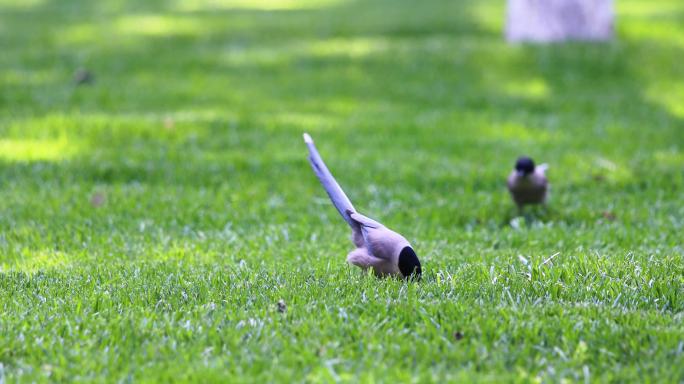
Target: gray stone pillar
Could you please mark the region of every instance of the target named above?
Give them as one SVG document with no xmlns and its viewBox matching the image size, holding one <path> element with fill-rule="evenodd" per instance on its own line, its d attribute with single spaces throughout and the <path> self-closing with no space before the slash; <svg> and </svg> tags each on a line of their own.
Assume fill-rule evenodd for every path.
<svg viewBox="0 0 684 384">
<path fill-rule="evenodd" d="M 613 35 L 614 14 L 613 7 L 613 0 L 508 0 L 506 38 L 511 42 L 553 42 L 573 40 L 595 41 L 610 40 Z"/>
</svg>

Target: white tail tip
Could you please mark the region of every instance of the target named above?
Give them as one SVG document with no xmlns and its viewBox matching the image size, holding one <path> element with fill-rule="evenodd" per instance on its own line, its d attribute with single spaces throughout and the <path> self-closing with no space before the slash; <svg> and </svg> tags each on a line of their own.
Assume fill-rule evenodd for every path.
<svg viewBox="0 0 684 384">
<path fill-rule="evenodd" d="M 314 143 L 313 142 L 313 139 L 311 137 L 308 133 L 304 133 L 303 136 L 305 143 L 310 144 Z"/>
</svg>

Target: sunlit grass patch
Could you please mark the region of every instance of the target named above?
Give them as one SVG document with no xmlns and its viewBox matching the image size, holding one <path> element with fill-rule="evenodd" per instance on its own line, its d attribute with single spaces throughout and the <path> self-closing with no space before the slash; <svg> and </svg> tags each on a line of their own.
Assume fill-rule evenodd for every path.
<svg viewBox="0 0 684 384">
<path fill-rule="evenodd" d="M 261 0 L 257 1 L 247 0 L 192 0 L 188 1 L 178 1 L 177 10 L 188 11 L 217 10 L 244 9 L 259 10 L 269 11 L 267 10 L 291 10 L 316 8 L 327 7 L 346 2 L 347 0 Z"/>
<path fill-rule="evenodd" d="M 543 100 L 549 97 L 549 88 L 547 84 L 543 79 L 537 78 L 538 79 L 524 80 L 513 80 L 503 85 L 503 88 L 508 95 L 515 97 L 520 97 L 533 100 Z"/>
<path fill-rule="evenodd" d="M 684 119 L 684 98 L 684 80 L 674 80 L 664 83 L 656 84 L 652 85 L 650 89 L 646 90 L 647 97 L 657 105 L 660 105 L 673 115 L 681 119 Z"/>
<path fill-rule="evenodd" d="M 651 42 L 658 44 L 669 43 L 680 49 L 684 48 L 684 31 L 682 31 L 681 26 L 684 19 L 684 4 L 678 1 L 645 2 L 633 1 L 628 1 L 624 2 L 617 2 L 617 16 L 618 20 L 626 20 L 622 23 L 618 22 L 617 27 L 620 34 L 629 39 L 634 40 Z"/>
<path fill-rule="evenodd" d="M 58 250 L 38 249 L 26 248 L 16 253 L 15 258 L 9 262 L 5 260 L 0 261 L 0 272 L 7 271 L 16 271 L 28 273 L 34 273 L 40 271 L 45 271 L 66 268 L 79 260 L 73 260 L 70 254 Z"/>
<path fill-rule="evenodd" d="M 352 58 L 362 58 L 374 54 L 379 54 L 387 51 L 390 41 L 381 37 L 375 38 L 362 38 L 346 39 L 339 38 L 314 41 L 307 48 L 313 55 L 325 57 L 332 56 L 346 56 Z"/>
<path fill-rule="evenodd" d="M 684 49 L 684 33 L 679 26 L 681 21 L 671 20 L 660 20 L 662 21 L 645 22 L 633 25 L 629 28 L 622 31 L 625 37 L 636 40 L 649 41 L 659 44 L 666 42 L 671 44 L 678 49 Z"/>
<path fill-rule="evenodd" d="M 192 35 L 198 35 L 205 30 L 205 26 L 199 18 L 191 18 L 174 15 L 149 14 L 147 15 L 130 15 L 124 16 L 115 21 L 115 29 L 118 33 L 126 35 L 157 36 Z"/>
<path fill-rule="evenodd" d="M 663 0 L 655 2 L 645 2 L 637 0 L 624 0 L 616 3 L 616 11 L 618 16 L 629 17 L 635 19 L 646 20 L 659 17 L 675 17 L 684 9 L 684 5 L 677 0 Z"/>
<path fill-rule="evenodd" d="M 0 139 L 0 159 L 12 161 L 35 161 L 39 160 L 56 161 L 65 159 L 77 153 L 77 148 L 65 137 L 61 137 L 54 140 L 32 139 Z"/>
</svg>

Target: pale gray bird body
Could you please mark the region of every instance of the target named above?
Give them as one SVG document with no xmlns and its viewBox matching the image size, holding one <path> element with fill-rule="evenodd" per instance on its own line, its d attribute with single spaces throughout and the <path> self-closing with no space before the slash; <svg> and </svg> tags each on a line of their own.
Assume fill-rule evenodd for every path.
<svg viewBox="0 0 684 384">
<path fill-rule="evenodd" d="M 547 200 L 549 185 L 545 172 L 548 167 L 545 163 L 535 167 L 534 161 L 528 157 L 520 157 L 517 161 L 514 169 L 509 176 L 507 180 L 507 186 L 513 200 L 521 210 L 524 205 L 545 204 Z"/>
<path fill-rule="evenodd" d="M 352 229 L 352 241 L 357 248 L 348 254 L 347 259 L 349 263 L 360 267 L 365 270 L 371 267 L 377 276 L 398 276 L 409 277 L 413 275 L 420 277 L 422 272 L 420 262 L 409 242 L 401 235 L 389 229 L 380 223 L 357 212 L 348 198 L 328 169 L 319 154 L 311 137 L 305 133 L 304 140 L 309 150 L 309 160 L 316 175 L 339 213 Z"/>
</svg>

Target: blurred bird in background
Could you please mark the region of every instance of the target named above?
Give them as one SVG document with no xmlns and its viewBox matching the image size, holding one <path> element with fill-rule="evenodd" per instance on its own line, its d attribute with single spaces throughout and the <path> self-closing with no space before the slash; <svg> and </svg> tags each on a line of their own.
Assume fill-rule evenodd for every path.
<svg viewBox="0 0 684 384">
<path fill-rule="evenodd" d="M 520 211 L 526 205 L 545 204 L 547 200 L 549 187 L 548 179 L 545 174 L 548 167 L 547 163 L 536 166 L 534 162 L 530 157 L 522 156 L 517 159 L 514 169 L 510 174 L 507 180 L 508 189 L 514 202 Z"/>
</svg>

